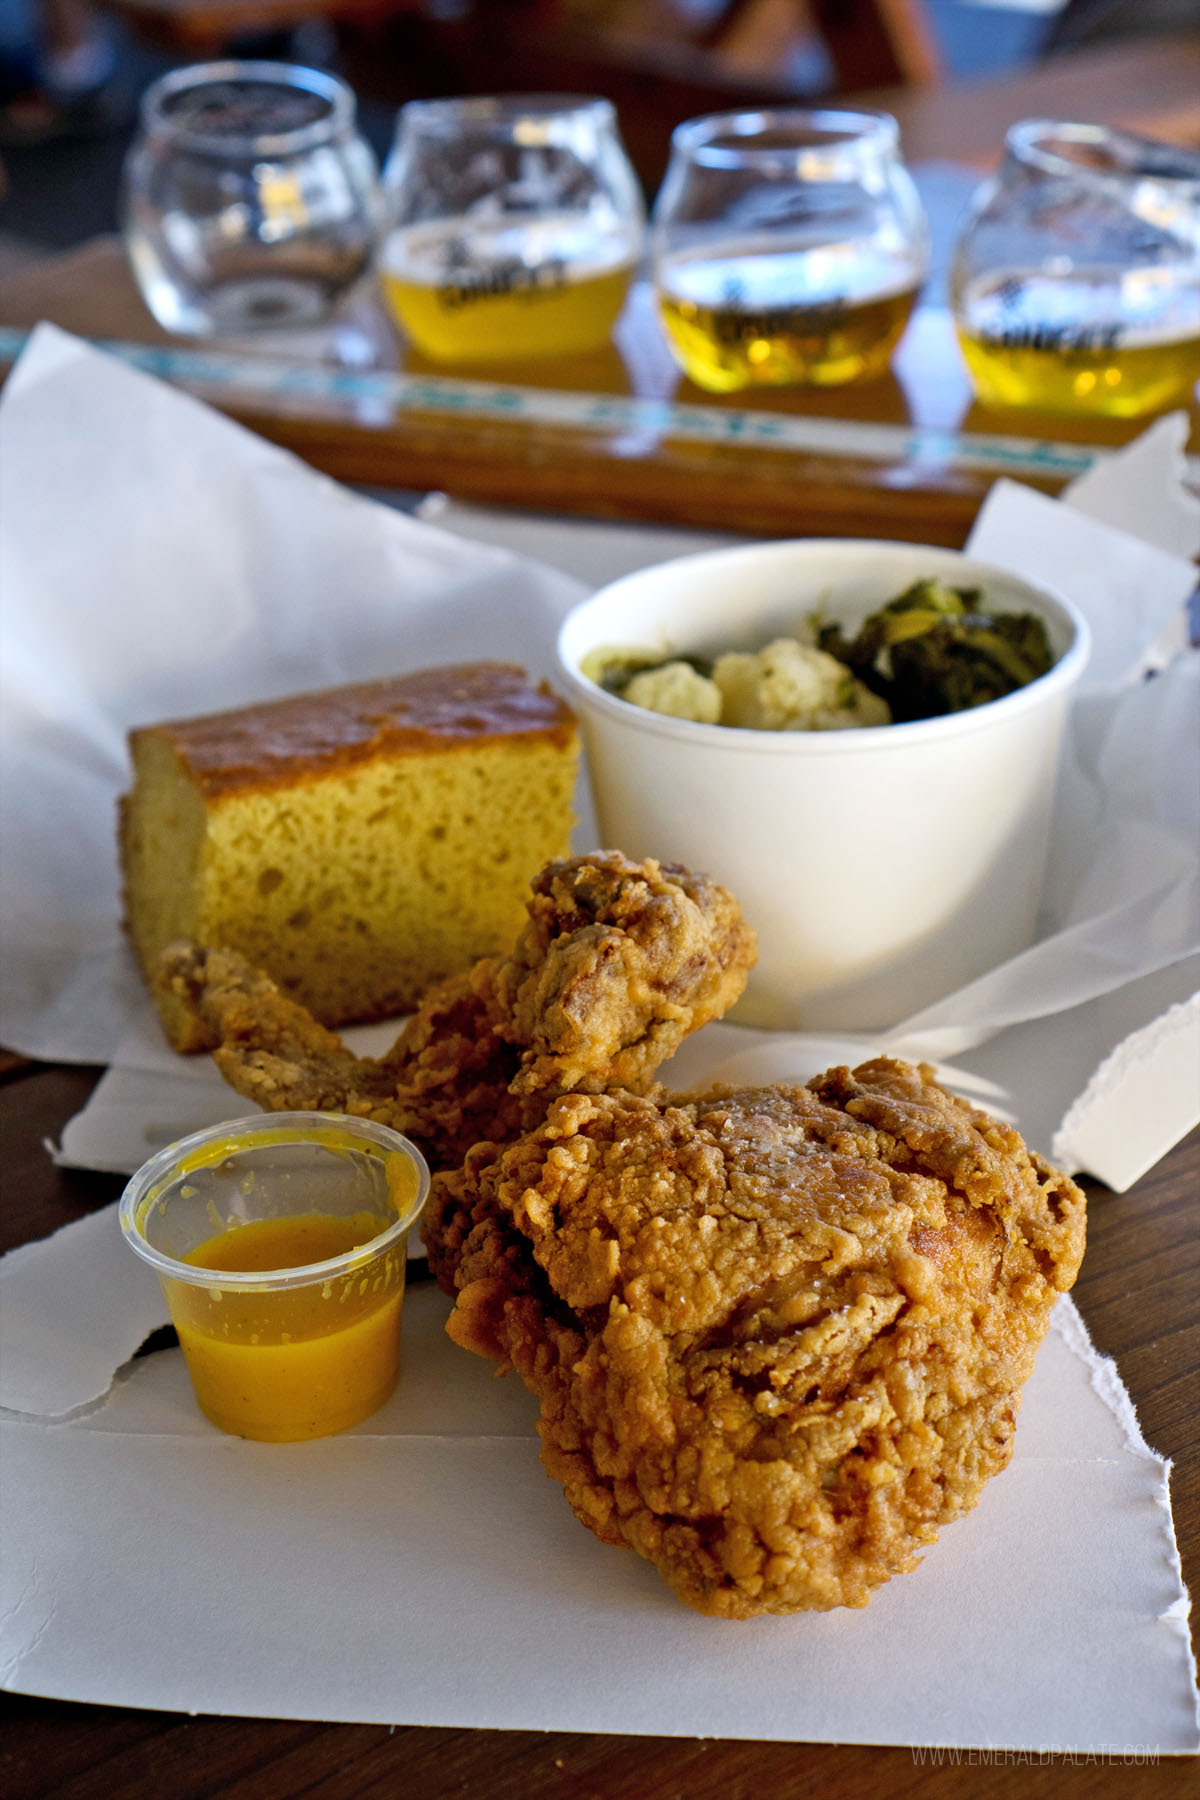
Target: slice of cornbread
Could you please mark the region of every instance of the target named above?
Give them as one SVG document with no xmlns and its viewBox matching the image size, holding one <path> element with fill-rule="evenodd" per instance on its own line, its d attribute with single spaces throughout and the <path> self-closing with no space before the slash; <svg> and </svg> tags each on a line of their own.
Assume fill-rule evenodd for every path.
<svg viewBox="0 0 1200 1800">
<path fill-rule="evenodd" d="M 568 852 L 578 748 L 575 719 L 563 702 L 514 666 L 482 663 L 437 669 L 131 732 L 134 785 L 119 805 L 126 927 L 172 1044 L 183 1050 L 203 1047 L 196 1028 L 154 979 L 160 952 L 177 936 L 239 950 L 330 1026 L 408 1011 L 434 980 L 511 946 L 520 928 L 531 878 L 545 863 Z"/>
</svg>

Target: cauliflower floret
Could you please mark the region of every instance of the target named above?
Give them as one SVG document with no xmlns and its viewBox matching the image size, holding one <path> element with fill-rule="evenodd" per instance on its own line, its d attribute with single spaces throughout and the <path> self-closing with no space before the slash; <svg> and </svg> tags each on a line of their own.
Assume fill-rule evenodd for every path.
<svg viewBox="0 0 1200 1800">
<path fill-rule="evenodd" d="M 686 662 L 674 661 L 634 675 L 623 690 L 622 698 L 637 706 L 674 717 L 704 723 L 718 723 L 721 717 L 722 699 L 720 691 L 714 681 L 700 674 Z"/>
<path fill-rule="evenodd" d="M 717 659 L 713 680 L 722 697 L 721 724 L 754 729 L 783 730 L 832 729 L 889 724 L 890 712 L 886 704 L 866 688 L 835 657 L 790 638 L 780 638 L 757 653 L 730 652 Z"/>
</svg>

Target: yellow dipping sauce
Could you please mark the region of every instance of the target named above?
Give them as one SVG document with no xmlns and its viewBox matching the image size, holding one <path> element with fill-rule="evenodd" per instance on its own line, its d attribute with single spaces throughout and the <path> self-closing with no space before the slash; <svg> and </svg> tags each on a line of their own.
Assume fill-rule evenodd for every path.
<svg viewBox="0 0 1200 1800">
<path fill-rule="evenodd" d="M 398 1374 L 406 1251 L 402 1238 L 381 1257 L 350 1272 L 293 1287 L 235 1290 L 166 1281 L 171 1311 L 199 1405 L 223 1431 L 267 1442 L 306 1440 L 339 1432 L 368 1416 L 389 1397 Z M 280 1271 L 325 1261 L 364 1245 L 388 1229 L 392 1221 L 364 1211 L 348 1217 L 307 1213 L 235 1226 L 203 1242 L 183 1258 L 188 1264 L 216 1271 Z"/>
<path fill-rule="evenodd" d="M 251 1272 L 290 1269 L 335 1258 L 368 1242 L 388 1228 L 389 1220 L 363 1211 L 345 1218 L 316 1213 L 261 1220 L 227 1229 L 202 1243 L 181 1259 L 190 1265 L 214 1270 Z"/>
</svg>

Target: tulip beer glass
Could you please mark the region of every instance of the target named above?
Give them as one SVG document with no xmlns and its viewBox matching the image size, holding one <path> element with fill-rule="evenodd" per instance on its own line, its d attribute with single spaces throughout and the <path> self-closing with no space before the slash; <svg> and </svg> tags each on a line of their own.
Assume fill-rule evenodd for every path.
<svg viewBox="0 0 1200 1800">
<path fill-rule="evenodd" d="M 979 399 L 986 404 L 1072 414 L 1132 417 L 1186 402 L 1200 376 L 1200 155 L 1103 126 L 1029 120 L 1010 129 L 1002 172 L 978 195 L 958 244 L 952 274 L 952 301 L 960 343 Z"/>
<path fill-rule="evenodd" d="M 899 159 L 897 123 L 882 113 L 786 110 L 709 116 L 686 122 L 673 133 L 670 165 L 652 217 L 652 249 L 658 306 L 675 359 L 698 385 L 712 391 L 795 384 L 831 386 L 881 374 L 902 334 L 927 269 L 927 231 L 916 189 Z"/>
<path fill-rule="evenodd" d="M 122 206 L 126 246 L 142 295 L 157 321 L 169 331 L 197 336 L 306 328 L 332 317 L 369 264 L 377 223 L 378 185 L 374 155 L 355 127 L 355 98 L 346 84 L 321 71 L 281 63 L 228 61 L 179 69 L 154 84 L 143 98 L 140 131 L 125 163 Z"/>
<path fill-rule="evenodd" d="M 645 216 L 637 181 L 620 142 L 613 107 L 604 99 L 535 95 L 416 101 L 402 107 L 384 177 L 387 228 L 379 265 L 385 299 L 417 350 L 432 358 L 461 361 L 538 357 L 592 351 L 608 341 L 640 252 Z"/>
</svg>

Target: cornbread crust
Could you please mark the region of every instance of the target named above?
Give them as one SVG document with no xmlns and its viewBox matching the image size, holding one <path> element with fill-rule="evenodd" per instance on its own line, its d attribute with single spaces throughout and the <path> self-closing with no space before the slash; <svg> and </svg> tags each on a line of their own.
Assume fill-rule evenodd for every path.
<svg viewBox="0 0 1200 1800">
<path fill-rule="evenodd" d="M 418 673 L 136 730 L 129 736 L 135 783 L 119 808 L 126 927 L 172 1043 L 180 1050 L 206 1047 L 193 1019 L 153 981 L 161 951 L 180 936 L 240 951 L 329 1026 L 409 1011 L 432 983 L 510 945 L 520 927 L 528 884 L 540 866 L 568 850 L 578 746 L 574 718 L 563 702 L 512 665 L 481 663 Z"/>
<path fill-rule="evenodd" d="M 177 755 L 185 761 L 206 801 L 249 790 L 265 791 L 317 779 L 382 756 L 413 756 L 519 738 L 544 737 L 563 750 L 574 744 L 577 730 L 572 712 L 544 683 L 533 688 L 523 670 L 511 664 L 481 663 L 423 671 L 390 679 L 290 697 L 238 710 L 146 728 L 168 738 Z"/>
</svg>

